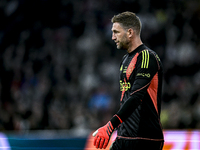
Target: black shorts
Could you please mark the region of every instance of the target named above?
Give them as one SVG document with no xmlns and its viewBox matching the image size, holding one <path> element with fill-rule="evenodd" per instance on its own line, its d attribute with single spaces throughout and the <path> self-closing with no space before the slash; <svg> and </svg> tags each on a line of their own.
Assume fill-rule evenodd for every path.
<svg viewBox="0 0 200 150">
<path fill-rule="evenodd" d="M 117 137 L 115 141 L 113 142 L 112 149 L 110 150 L 162 150 L 164 142 L 163 140 L 153 140 L 137 139 L 129 139 L 119 138 Z"/>
</svg>

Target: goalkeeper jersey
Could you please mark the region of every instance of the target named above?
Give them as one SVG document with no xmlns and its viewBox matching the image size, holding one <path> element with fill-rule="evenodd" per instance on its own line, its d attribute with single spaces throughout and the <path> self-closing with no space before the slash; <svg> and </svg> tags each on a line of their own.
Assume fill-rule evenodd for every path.
<svg viewBox="0 0 200 150">
<path fill-rule="evenodd" d="M 161 101 L 162 83 L 163 70 L 161 62 L 157 54 L 146 46 L 143 44 L 130 53 L 127 53 L 123 58 L 120 67 L 120 91 L 121 95 L 120 102 L 120 108 L 117 114 L 123 121 L 118 128 L 118 138 L 139 139 L 146 139 L 153 140 L 151 139 L 159 140 L 163 140 L 163 135 L 162 128 L 160 122 Z"/>
</svg>

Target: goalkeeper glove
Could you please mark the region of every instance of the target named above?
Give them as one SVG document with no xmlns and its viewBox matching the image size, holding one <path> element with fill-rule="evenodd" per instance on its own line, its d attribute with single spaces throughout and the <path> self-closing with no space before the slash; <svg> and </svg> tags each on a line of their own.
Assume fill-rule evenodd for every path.
<svg viewBox="0 0 200 150">
<path fill-rule="evenodd" d="M 94 141 L 94 146 L 96 146 L 96 148 L 100 148 L 100 149 L 104 148 L 104 150 L 107 146 L 110 139 L 112 133 L 117 126 L 123 122 L 120 117 L 116 114 L 117 115 L 114 115 L 108 123 L 104 126 L 100 128 L 93 133 L 94 138 L 95 136 Z"/>
<path fill-rule="evenodd" d="M 109 142 L 110 138 L 111 135 L 114 130 L 113 126 L 110 120 L 106 125 L 100 128 L 93 133 L 93 136 L 95 136 L 94 141 L 94 146 L 96 146 L 96 148 L 100 148 L 100 149 L 104 148 L 104 150 L 107 146 Z"/>
</svg>

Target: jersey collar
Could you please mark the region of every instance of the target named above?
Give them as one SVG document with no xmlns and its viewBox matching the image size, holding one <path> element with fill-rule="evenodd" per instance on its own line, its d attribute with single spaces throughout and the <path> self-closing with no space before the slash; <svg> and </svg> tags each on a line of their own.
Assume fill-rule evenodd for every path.
<svg viewBox="0 0 200 150">
<path fill-rule="evenodd" d="M 136 49 L 129 53 L 129 55 L 131 55 L 141 51 L 142 50 L 147 49 L 147 47 L 143 44 L 141 44 L 141 45 L 136 48 Z"/>
</svg>

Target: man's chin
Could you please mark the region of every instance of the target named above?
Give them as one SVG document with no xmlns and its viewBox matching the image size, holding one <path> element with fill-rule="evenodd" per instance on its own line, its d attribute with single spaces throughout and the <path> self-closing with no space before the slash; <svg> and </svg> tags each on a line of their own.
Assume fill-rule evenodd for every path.
<svg viewBox="0 0 200 150">
<path fill-rule="evenodd" d="M 117 49 L 123 49 L 122 46 L 118 45 L 117 44 Z"/>
<path fill-rule="evenodd" d="M 118 45 L 117 48 L 117 49 L 121 49 Z"/>
</svg>

